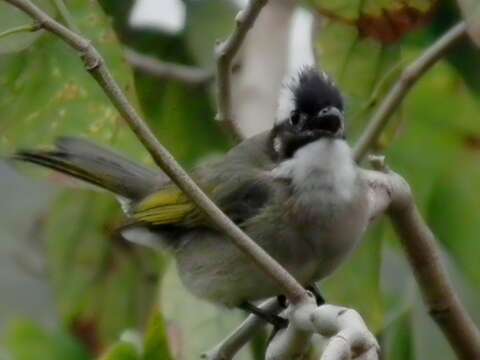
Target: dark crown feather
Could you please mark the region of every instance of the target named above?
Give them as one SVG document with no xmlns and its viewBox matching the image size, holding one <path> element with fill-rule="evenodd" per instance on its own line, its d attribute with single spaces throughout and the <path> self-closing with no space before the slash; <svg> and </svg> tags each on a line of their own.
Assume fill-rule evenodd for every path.
<svg viewBox="0 0 480 360">
<path fill-rule="evenodd" d="M 315 114 L 326 106 L 334 106 L 343 111 L 343 100 L 340 92 L 333 81 L 329 78 L 327 74 L 323 72 L 319 72 L 313 67 L 305 67 L 301 69 L 295 82 L 289 85 L 290 91 L 292 92 L 295 106 L 295 109 L 299 112 L 309 114 Z"/>
</svg>

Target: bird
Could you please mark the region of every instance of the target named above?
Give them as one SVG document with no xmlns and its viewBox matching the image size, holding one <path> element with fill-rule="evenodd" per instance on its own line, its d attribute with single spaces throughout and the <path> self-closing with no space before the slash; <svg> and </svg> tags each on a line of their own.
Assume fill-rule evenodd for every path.
<svg viewBox="0 0 480 360">
<path fill-rule="evenodd" d="M 244 140 L 221 157 L 198 166 L 192 170 L 191 176 L 214 203 L 260 246 L 276 260 L 305 287 L 329 276 L 356 248 L 368 223 L 368 211 L 367 186 L 353 157 L 351 148 L 346 140 L 345 110 L 343 96 L 334 81 L 324 72 L 312 67 L 304 67 L 288 81 L 281 91 L 275 122 L 271 129 Z M 119 230 L 123 238 L 131 242 L 169 251 L 175 259 L 181 281 L 192 294 L 207 301 L 229 307 L 238 307 L 255 312 L 254 301 L 282 294 L 279 286 L 252 263 L 163 172 L 142 166 L 117 153 L 84 139 L 68 137 L 57 138 L 54 150 L 21 150 L 12 155 L 14 159 L 46 167 L 107 190 L 118 198 L 126 215 L 125 223 Z"/>
</svg>

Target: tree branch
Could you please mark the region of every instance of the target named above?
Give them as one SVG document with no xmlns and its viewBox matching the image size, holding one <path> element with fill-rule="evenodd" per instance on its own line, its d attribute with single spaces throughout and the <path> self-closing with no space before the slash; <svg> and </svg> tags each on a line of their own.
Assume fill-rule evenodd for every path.
<svg viewBox="0 0 480 360">
<path fill-rule="evenodd" d="M 459 358 L 464 359 L 480 359 L 480 333 L 458 298 L 442 263 L 439 249 L 435 237 L 422 218 L 415 204 L 410 188 L 404 179 L 384 167 L 381 162 L 377 161 L 377 167 L 384 172 L 364 170 L 364 175 L 369 184 L 370 191 L 369 195 L 370 201 L 371 217 L 375 217 L 386 211 L 389 215 L 404 248 L 427 307 L 431 315 L 445 335 Z"/>
<path fill-rule="evenodd" d="M 237 352 L 246 344 L 247 344 L 257 331 L 265 325 L 265 321 L 254 315 L 249 315 L 235 330 L 217 345 L 206 353 L 202 354 L 202 359 L 211 360 L 221 360 L 232 359 Z M 267 300 L 260 305 L 260 308 L 267 313 L 272 314 L 276 314 L 280 312 L 281 308 L 276 298 L 272 298 Z"/>
<path fill-rule="evenodd" d="M 303 358 L 308 348 L 313 334 L 318 334 L 329 339 L 320 360 L 344 360 L 363 359 L 378 360 L 379 346 L 374 336 L 369 330 L 359 313 L 354 310 L 328 304 L 318 306 L 312 296 L 301 303 L 289 307 L 286 311 L 286 316 L 289 320 L 288 327 L 279 331 L 269 344 L 265 359 L 270 360 L 286 360 Z"/>
<path fill-rule="evenodd" d="M 240 11 L 235 18 L 235 28 L 232 34 L 223 42 L 216 45 L 215 52 L 217 65 L 216 74 L 217 87 L 216 92 L 217 106 L 218 110 L 216 118 L 224 127 L 238 139 L 242 138 L 241 134 L 237 128 L 232 110 L 231 87 L 231 75 L 232 63 L 248 32 L 255 22 L 262 9 L 266 4 L 268 0 L 249 0 L 246 8 Z"/>
<path fill-rule="evenodd" d="M 392 115 L 411 89 L 417 82 L 438 60 L 442 58 L 446 51 L 451 48 L 454 44 L 466 34 L 466 26 L 465 22 L 461 22 L 452 28 L 432 45 L 413 63 L 405 69 L 399 79 L 386 96 L 384 100 L 377 111 L 373 116 L 357 143 L 354 150 L 354 158 L 358 163 L 362 160 L 372 146 L 374 146 L 382 132 L 387 125 L 391 115 Z"/>
<path fill-rule="evenodd" d="M 210 84 L 213 79 L 213 73 L 203 69 L 191 66 L 187 66 L 173 63 L 164 62 L 149 56 L 139 53 L 134 50 L 126 48 L 124 53 L 127 60 L 131 65 L 140 71 L 160 79 L 178 81 L 185 84 L 195 86 L 200 86 Z"/>
<path fill-rule="evenodd" d="M 306 295 L 304 288 L 285 269 L 238 227 L 217 207 L 188 175 L 168 151 L 156 138 L 151 130 L 129 102 L 105 65 L 103 58 L 90 41 L 60 24 L 28 0 L 4 0 L 21 10 L 39 22 L 44 29 L 56 35 L 73 48 L 79 52 L 86 68 L 98 83 L 141 142 L 150 153 L 153 159 L 172 180 L 204 213 L 211 221 L 235 243 L 238 248 L 244 252 L 271 280 L 275 282 L 292 303 L 296 303 L 302 300 Z M 234 49 L 239 47 L 244 36 L 235 36 L 229 47 Z M 261 8 L 254 2 L 257 16 Z M 256 16 L 247 20 L 251 25 Z"/>
</svg>

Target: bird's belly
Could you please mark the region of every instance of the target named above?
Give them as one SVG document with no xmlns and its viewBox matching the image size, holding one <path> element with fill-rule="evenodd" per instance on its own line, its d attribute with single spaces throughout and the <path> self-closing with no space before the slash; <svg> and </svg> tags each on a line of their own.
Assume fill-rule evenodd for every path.
<svg viewBox="0 0 480 360">
<path fill-rule="evenodd" d="M 316 207 L 305 207 L 313 210 L 298 217 L 292 216 L 289 220 L 281 221 L 277 217 L 274 221 L 260 220 L 262 227 L 256 223 L 246 229 L 247 233 L 301 283 L 305 286 L 330 274 L 354 248 L 367 223 L 362 199 L 350 199 L 346 201 L 338 201 L 338 196 L 331 206 L 323 200 L 320 213 Z M 244 301 L 251 301 L 281 294 L 281 288 L 266 275 L 224 235 L 212 230 L 197 230 L 185 236 L 183 244 L 175 253 L 180 276 L 185 285 L 193 294 L 210 301 L 234 307 Z"/>
<path fill-rule="evenodd" d="M 313 208 L 309 214 L 302 214 L 302 220 L 307 219 L 307 223 L 303 232 L 303 239 L 312 246 L 317 260 L 314 280 L 320 280 L 328 275 L 337 268 L 340 264 L 355 248 L 358 244 L 361 237 L 366 228 L 368 221 L 368 217 L 364 207 L 366 200 L 361 196 L 356 197 L 345 201 L 340 201 L 338 197 L 329 204 L 327 196 L 322 196 L 321 202 L 322 206 Z"/>
<path fill-rule="evenodd" d="M 185 286 L 195 295 L 201 298 L 228 306 L 236 306 L 245 301 L 253 301 L 281 294 L 281 289 L 253 263 L 251 259 L 246 256 L 228 239 L 219 233 L 210 232 L 208 233 L 192 235 L 191 240 L 187 240 L 184 245 L 175 254 L 179 274 Z M 317 268 L 317 260 L 310 250 L 305 249 L 295 254 L 286 255 L 288 250 L 280 246 L 279 251 L 275 251 L 274 257 L 303 285 L 310 285 Z"/>
</svg>

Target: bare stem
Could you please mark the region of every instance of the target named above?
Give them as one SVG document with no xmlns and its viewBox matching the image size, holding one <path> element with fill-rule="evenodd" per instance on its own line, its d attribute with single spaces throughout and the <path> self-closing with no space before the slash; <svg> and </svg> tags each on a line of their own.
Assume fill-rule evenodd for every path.
<svg viewBox="0 0 480 360">
<path fill-rule="evenodd" d="M 464 21 L 456 25 L 440 38 L 432 45 L 413 63 L 405 69 L 399 79 L 388 93 L 377 111 L 373 116 L 368 125 L 355 146 L 354 153 L 355 161 L 360 162 L 372 146 L 374 146 L 382 132 L 387 125 L 390 118 L 411 89 L 417 82 L 438 60 L 442 58 L 446 51 L 451 48 L 454 44 L 466 34 L 466 25 Z"/>
<path fill-rule="evenodd" d="M 164 62 L 149 56 L 137 52 L 131 49 L 125 49 L 125 55 L 128 62 L 134 67 L 140 71 L 160 79 L 178 81 L 185 84 L 195 86 L 208 85 L 213 79 L 213 73 L 209 71 L 200 68 L 172 63 Z"/>
<path fill-rule="evenodd" d="M 232 64 L 248 32 L 255 22 L 262 9 L 266 4 L 268 0 L 249 0 L 246 8 L 240 11 L 235 18 L 235 28 L 233 32 L 224 42 L 220 42 L 216 47 L 215 51 L 217 64 L 216 74 L 217 86 L 217 106 L 218 110 L 216 118 L 225 127 L 238 139 L 241 139 L 242 137 L 233 117 L 231 94 L 231 76 Z"/>
<path fill-rule="evenodd" d="M 89 40 L 63 26 L 28 0 L 5 0 L 38 21 L 44 29 L 56 35 L 79 52 L 86 68 L 99 84 L 119 112 L 127 122 L 131 129 L 149 152 L 154 160 L 172 180 L 204 213 L 218 228 L 222 231 L 266 274 L 275 282 L 292 303 L 296 303 L 300 301 L 306 296 L 306 292 L 293 276 L 289 273 L 275 260 L 240 229 L 217 207 L 188 175 L 163 145 L 156 138 L 151 130 L 129 102 L 105 65 L 103 58 Z"/>
<path fill-rule="evenodd" d="M 437 241 L 429 228 L 422 218 L 415 204 L 410 188 L 402 177 L 384 168 L 383 172 L 375 171 L 365 171 L 364 175 L 370 186 L 370 216 L 375 217 L 387 211 L 395 227 L 404 248 L 429 312 L 447 338 L 457 355 L 461 359 L 480 359 L 480 333 L 458 298 L 442 262 Z"/>
<path fill-rule="evenodd" d="M 233 359 L 235 354 L 246 344 L 247 344 L 260 328 L 264 327 L 266 322 L 254 315 L 249 315 L 235 330 L 211 350 L 202 355 L 202 359 L 211 360 L 220 360 Z M 282 309 L 275 297 L 267 300 L 260 305 L 260 308 L 267 313 L 272 314 L 276 314 Z"/>
</svg>

